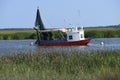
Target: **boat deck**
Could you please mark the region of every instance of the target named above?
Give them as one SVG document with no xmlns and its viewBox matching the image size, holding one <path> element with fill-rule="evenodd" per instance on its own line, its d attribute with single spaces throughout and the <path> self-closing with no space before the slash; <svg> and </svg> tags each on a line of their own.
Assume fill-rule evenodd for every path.
<svg viewBox="0 0 120 80">
<path fill-rule="evenodd" d="M 58 39 L 56 40 L 42 40 L 39 42 L 43 44 L 56 43 L 63 42 L 67 42 L 67 40 L 65 39 Z"/>
</svg>

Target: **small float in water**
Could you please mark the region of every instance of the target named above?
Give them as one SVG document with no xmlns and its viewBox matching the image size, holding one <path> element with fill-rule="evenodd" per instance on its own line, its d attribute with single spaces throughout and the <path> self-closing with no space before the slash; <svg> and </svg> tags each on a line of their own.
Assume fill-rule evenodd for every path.
<svg viewBox="0 0 120 80">
<path fill-rule="evenodd" d="M 40 46 L 72 46 L 79 45 L 77 46 L 82 45 L 87 45 L 90 41 L 90 39 L 84 37 L 84 32 L 83 27 L 79 29 L 77 27 L 69 28 L 65 29 L 65 28 L 60 29 L 62 28 L 50 29 L 45 29 L 45 28 L 40 16 L 39 8 L 38 7 L 37 12 L 35 24 L 34 30 L 35 29 L 37 33 L 37 39 L 35 43 L 39 45 Z M 61 36 L 57 37 L 57 38 L 56 40 L 52 34 L 54 32 L 56 32 L 56 34 L 61 34 Z M 63 34 L 64 32 L 64 36 Z"/>
</svg>

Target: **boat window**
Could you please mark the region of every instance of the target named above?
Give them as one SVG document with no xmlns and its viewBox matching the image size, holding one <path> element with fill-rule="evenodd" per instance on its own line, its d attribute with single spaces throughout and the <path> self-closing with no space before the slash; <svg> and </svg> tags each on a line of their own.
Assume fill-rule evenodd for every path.
<svg viewBox="0 0 120 80">
<path fill-rule="evenodd" d="M 70 40 L 74 38 L 73 37 L 71 34 L 69 37 Z"/>
<path fill-rule="evenodd" d="M 83 38 L 83 34 L 81 34 L 81 38 Z"/>
</svg>

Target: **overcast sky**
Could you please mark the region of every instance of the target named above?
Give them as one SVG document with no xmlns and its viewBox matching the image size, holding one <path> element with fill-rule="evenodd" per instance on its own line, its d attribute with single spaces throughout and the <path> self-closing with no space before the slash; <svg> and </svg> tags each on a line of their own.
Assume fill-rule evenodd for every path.
<svg viewBox="0 0 120 80">
<path fill-rule="evenodd" d="M 93 26 L 98 26 L 115 25 L 120 24 L 120 0 L 0 0 L 0 28 L 33 28 L 34 26 L 36 14 L 37 7 L 39 6 L 40 11 L 42 19 L 46 28 L 53 28 L 53 27 L 57 28 L 70 27 L 70 25 L 75 26 L 88 26 L 86 27 Z"/>
</svg>

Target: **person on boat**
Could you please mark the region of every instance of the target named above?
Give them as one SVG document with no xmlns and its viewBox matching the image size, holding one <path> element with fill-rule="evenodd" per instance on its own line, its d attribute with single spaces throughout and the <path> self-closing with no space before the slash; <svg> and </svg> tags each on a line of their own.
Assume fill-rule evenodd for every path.
<svg viewBox="0 0 120 80">
<path fill-rule="evenodd" d="M 47 40 L 53 40 L 52 37 L 52 33 L 50 32 L 48 32 L 47 36 Z"/>
</svg>

